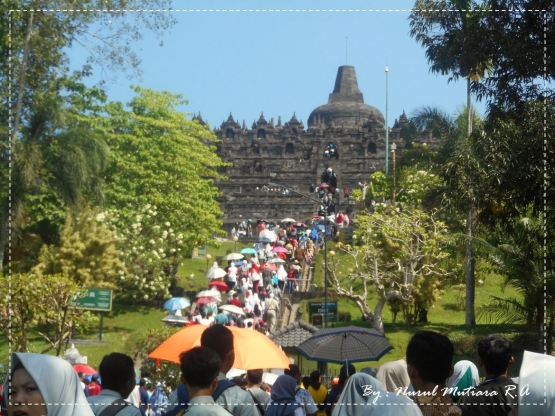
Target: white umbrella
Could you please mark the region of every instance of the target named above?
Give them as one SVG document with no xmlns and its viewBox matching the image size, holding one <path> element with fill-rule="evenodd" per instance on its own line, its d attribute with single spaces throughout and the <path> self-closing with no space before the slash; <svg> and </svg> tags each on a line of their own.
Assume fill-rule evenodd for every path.
<svg viewBox="0 0 555 416">
<path fill-rule="evenodd" d="M 220 306 L 219 307 L 220 310 L 229 312 L 234 314 L 241 315 L 245 315 L 245 313 L 242 308 L 239 307 L 234 305 L 226 305 L 228 304 Z"/>
<path fill-rule="evenodd" d="M 286 218 L 280 221 L 283 223 L 294 223 L 297 221 L 294 219 L 290 218 Z"/>
<path fill-rule="evenodd" d="M 286 261 L 278 257 L 274 257 L 267 262 L 271 263 L 278 264 L 286 263 Z"/>
<path fill-rule="evenodd" d="M 225 270 L 221 268 L 216 268 L 209 270 L 207 274 L 206 275 L 207 278 L 212 279 L 217 278 L 221 278 L 225 276 L 227 274 Z"/>
<path fill-rule="evenodd" d="M 245 257 L 243 256 L 245 255 L 238 253 L 229 253 L 222 259 L 229 261 L 239 260 Z"/>
<path fill-rule="evenodd" d="M 275 242 L 277 239 L 277 235 L 272 231 L 267 230 L 264 230 L 260 233 L 259 237 L 265 237 L 269 239 L 273 242 Z"/>
<path fill-rule="evenodd" d="M 162 321 L 172 323 L 177 323 L 184 324 L 188 322 L 189 322 L 188 318 L 183 316 L 169 315 L 168 315 L 163 318 L 162 317 Z"/>
<path fill-rule="evenodd" d="M 206 290 L 199 292 L 196 296 L 197 298 L 204 297 L 213 297 L 220 298 L 220 292 L 217 290 Z"/>
</svg>

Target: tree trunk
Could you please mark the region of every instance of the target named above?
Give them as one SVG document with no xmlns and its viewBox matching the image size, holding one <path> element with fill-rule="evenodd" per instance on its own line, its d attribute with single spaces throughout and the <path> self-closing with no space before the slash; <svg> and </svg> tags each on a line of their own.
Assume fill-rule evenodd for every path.
<svg viewBox="0 0 555 416">
<path fill-rule="evenodd" d="M 473 328 L 476 326 L 475 317 L 475 279 L 474 254 L 472 248 L 472 209 L 469 209 L 467 213 L 466 224 L 466 248 L 465 252 L 466 262 L 466 292 L 465 315 L 465 328 Z"/>
<path fill-rule="evenodd" d="M 467 125 L 468 135 L 469 137 L 472 133 L 473 128 L 472 117 L 472 108 L 471 99 L 470 82 L 471 80 L 469 75 L 467 78 Z"/>
<path fill-rule="evenodd" d="M 2 216 L 0 226 L 0 271 L 3 271 L 4 255 L 5 249 L 8 242 L 9 237 L 11 229 L 10 228 L 10 218 L 9 214 L 8 201 L 4 201 L 6 202 L 2 208 Z M 8 261 L 10 260 L 8 257 Z"/>
<path fill-rule="evenodd" d="M 25 86 L 25 77 L 29 52 L 29 44 L 32 31 L 34 12 L 31 10 L 28 23 L 25 42 L 23 56 L 20 73 L 18 93 L 14 114 L 14 120 L 13 129 L 11 133 L 11 140 L 10 147 L 13 153 L 13 144 L 17 138 L 21 116 L 22 99 L 23 97 Z M 14 201 L 8 198 L 3 209 L 0 227 L 0 272 L 3 268 L 5 247 L 11 233 L 11 230 L 8 224 L 11 220 L 9 207 Z"/>
<path fill-rule="evenodd" d="M 381 291 L 379 287 L 378 290 L 379 299 L 374 311 L 374 315 L 373 328 L 383 334 L 385 333 L 382 316 L 383 309 L 387 301 L 384 291 L 383 287 L 381 287 Z"/>
<path fill-rule="evenodd" d="M 466 221 L 466 235 L 467 239 L 465 252 L 466 262 L 465 273 L 466 271 L 466 293 L 465 316 L 465 328 L 472 328 L 476 327 L 475 316 L 475 263 L 474 254 L 472 248 L 472 215 L 473 213 L 472 206 L 468 209 Z M 472 125 L 472 104 L 471 106 L 470 75 L 467 78 L 467 119 L 468 137 L 471 135 L 473 126 Z"/>
</svg>

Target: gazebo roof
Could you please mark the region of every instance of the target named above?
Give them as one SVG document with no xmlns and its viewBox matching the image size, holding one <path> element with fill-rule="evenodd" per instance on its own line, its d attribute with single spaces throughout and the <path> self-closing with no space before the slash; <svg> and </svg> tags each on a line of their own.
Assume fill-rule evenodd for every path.
<svg viewBox="0 0 555 416">
<path fill-rule="evenodd" d="M 296 347 L 309 338 L 315 333 L 320 330 L 312 325 L 305 323 L 302 319 L 295 322 L 284 327 L 267 336 L 275 343 L 283 348 Z"/>
</svg>

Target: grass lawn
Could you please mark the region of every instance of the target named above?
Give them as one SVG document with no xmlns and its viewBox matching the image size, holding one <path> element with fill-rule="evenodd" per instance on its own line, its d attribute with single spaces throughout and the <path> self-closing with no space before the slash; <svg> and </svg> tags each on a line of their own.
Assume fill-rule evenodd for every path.
<svg viewBox="0 0 555 416">
<path fill-rule="evenodd" d="M 386 337 L 395 348 L 378 362 L 364 363 L 357 363 L 355 367 L 377 366 L 384 362 L 403 358 L 406 346 L 411 335 L 418 330 L 425 329 L 437 331 L 446 335 L 455 343 L 457 359 L 469 358 L 474 359 L 474 342 L 485 335 L 492 333 L 512 335 L 522 332 L 523 328 L 517 325 L 498 325 L 479 323 L 476 329 L 469 331 L 464 328 L 464 311 L 458 308 L 456 298 L 457 294 L 448 289 L 428 315 L 429 324 L 407 327 L 399 314 L 397 326 L 392 326 L 390 309 L 384 308 L 384 318 Z M 116 351 L 133 355 L 138 338 L 144 331 L 163 326 L 161 320 L 165 315 L 165 311 L 159 306 L 121 305 L 115 300 L 113 311 L 105 313 L 103 325 L 103 341 L 98 341 L 99 321 L 87 332 L 76 337 L 80 341 L 76 346 L 81 354 L 88 357 L 89 365 L 97 366 L 105 354 Z M 188 291 L 205 289 L 207 281 L 204 277 L 207 267 L 211 267 L 216 258 L 232 251 L 239 251 L 247 245 L 239 241 L 236 245 L 232 242 L 223 242 L 219 248 L 209 247 L 208 252 L 212 257 L 210 261 L 195 259 L 183 259 L 177 275 L 181 278 L 178 285 Z M 496 295 L 505 297 L 517 295 L 514 289 L 509 286 L 502 294 L 501 289 L 502 278 L 492 274 L 485 279 L 485 285 L 476 289 L 476 307 L 488 301 L 489 295 Z M 338 322 L 335 326 L 348 325 L 369 326 L 360 319 L 361 314 L 354 304 L 344 299 L 339 299 L 339 312 L 351 312 L 352 322 Z M 316 260 L 315 271 L 315 283 L 322 287 L 321 253 Z M 3 364 L 7 364 L 8 350 L 7 340 L 0 339 L 0 357 Z M 516 361 L 511 374 L 517 377 L 522 357 L 522 351 L 515 356 Z M 33 352 L 39 352 L 47 345 L 41 341 L 33 340 Z M 375 305 L 376 295 L 370 291 L 369 304 L 372 310 Z M 306 306 L 302 304 L 303 320 L 309 322 Z M 339 366 L 331 364 L 330 369 L 335 372 Z M 309 368 L 303 365 L 303 373 L 308 372 Z M 341 254 L 336 257 L 341 261 Z"/>
</svg>

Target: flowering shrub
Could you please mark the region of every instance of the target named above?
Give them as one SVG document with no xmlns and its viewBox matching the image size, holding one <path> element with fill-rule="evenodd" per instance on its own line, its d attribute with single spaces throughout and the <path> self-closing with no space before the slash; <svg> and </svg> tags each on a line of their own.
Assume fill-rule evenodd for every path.
<svg viewBox="0 0 555 416">
<path fill-rule="evenodd" d="M 184 248 L 184 236 L 173 229 L 170 222 L 161 219 L 155 206 L 148 204 L 136 211 L 108 211 L 97 216 L 97 220 L 106 222 L 107 226 L 114 231 L 118 239 L 118 245 L 121 251 L 121 260 L 126 265 L 127 273 L 120 272 L 120 276 L 118 286 L 122 289 L 121 293 L 124 298 L 147 301 L 151 299 L 161 298 L 170 296 L 169 289 L 171 285 L 171 272 L 174 261 L 174 256 L 180 256 Z"/>
</svg>

